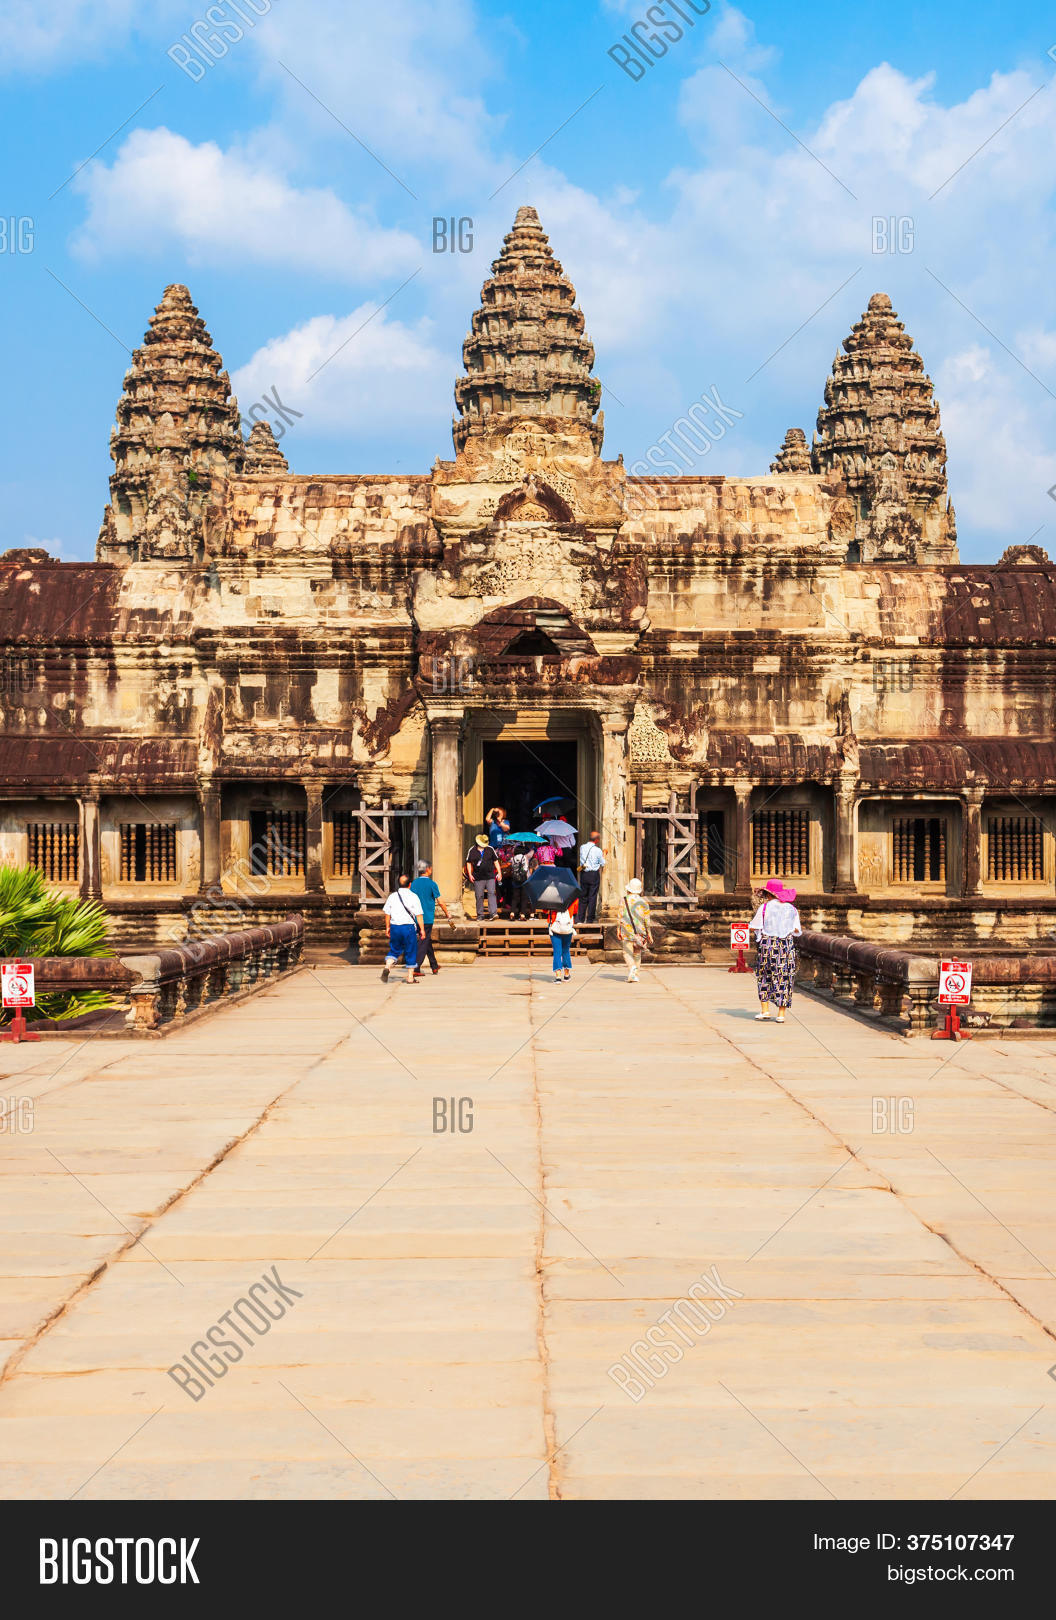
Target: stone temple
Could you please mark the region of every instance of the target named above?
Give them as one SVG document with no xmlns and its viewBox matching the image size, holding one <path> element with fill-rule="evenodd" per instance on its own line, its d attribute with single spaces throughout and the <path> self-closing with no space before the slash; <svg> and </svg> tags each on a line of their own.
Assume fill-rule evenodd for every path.
<svg viewBox="0 0 1056 1620">
<path fill-rule="evenodd" d="M 633 469 L 603 457 L 602 392 L 582 311 L 532 207 L 522 207 L 484 284 L 455 387 L 454 456 L 417 475 L 294 473 L 265 422 L 244 438 L 227 374 L 186 288 L 168 286 L 126 375 L 110 446 L 114 469 L 94 564 L 57 563 L 38 551 L 8 551 L 0 560 L 3 657 L 0 860 L 36 863 L 56 883 L 106 900 L 122 946 L 181 938 L 193 920 L 305 913 L 310 938 L 340 940 L 368 923 L 394 872 L 429 852 L 445 897 L 460 905 L 464 852 L 494 802 L 522 823 L 537 800 L 567 793 L 580 829 L 598 827 L 609 850 L 604 915 L 634 872 L 665 914 L 674 949 L 725 942 L 753 883 L 777 874 L 796 883 L 805 925 L 878 941 L 1018 947 L 1051 939 L 1056 914 L 1056 572 L 1038 547 L 1012 546 L 995 566 L 960 565 L 938 406 L 921 360 L 886 294 L 875 293 L 834 360 L 813 436 L 791 427 L 768 470 L 751 477 L 683 474 L 719 431 L 696 404 Z"/>
</svg>

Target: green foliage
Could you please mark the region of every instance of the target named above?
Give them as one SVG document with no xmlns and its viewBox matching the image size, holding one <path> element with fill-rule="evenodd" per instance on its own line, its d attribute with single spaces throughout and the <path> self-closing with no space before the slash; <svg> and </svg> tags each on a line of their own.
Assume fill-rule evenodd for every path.
<svg viewBox="0 0 1056 1620">
<path fill-rule="evenodd" d="M 108 941 L 109 918 L 100 903 L 74 898 L 48 888 L 42 874 L 33 867 L 0 866 L 0 959 L 17 960 L 50 957 L 112 957 Z M 41 1018 L 64 1019 L 111 1004 L 112 997 L 100 991 L 38 993 L 36 1008 L 26 1010 L 27 1019 Z M 9 1021 L 10 1013 L 3 1013 L 3 1022 Z"/>
</svg>

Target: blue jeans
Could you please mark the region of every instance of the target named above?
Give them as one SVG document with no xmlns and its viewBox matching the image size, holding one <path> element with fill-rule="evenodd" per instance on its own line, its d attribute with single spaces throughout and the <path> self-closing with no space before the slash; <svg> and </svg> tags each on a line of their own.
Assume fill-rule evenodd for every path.
<svg viewBox="0 0 1056 1620">
<path fill-rule="evenodd" d="M 390 925 L 389 938 L 389 947 L 387 960 L 390 965 L 401 960 L 411 969 L 417 965 L 417 929 L 413 924 Z"/>
<path fill-rule="evenodd" d="M 571 970 L 571 935 L 554 933 L 551 935 L 553 947 L 553 969 L 556 974 L 561 968 Z"/>
</svg>

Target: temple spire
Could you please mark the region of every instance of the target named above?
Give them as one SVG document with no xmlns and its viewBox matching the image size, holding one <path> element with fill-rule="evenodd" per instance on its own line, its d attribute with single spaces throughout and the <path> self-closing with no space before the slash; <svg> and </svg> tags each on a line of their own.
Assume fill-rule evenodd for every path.
<svg viewBox="0 0 1056 1620">
<path fill-rule="evenodd" d="M 215 484 L 241 467 L 244 452 L 237 402 L 231 394 L 229 377 L 185 285 L 167 285 L 151 319 L 142 346 L 134 351 L 117 409 L 110 449 L 115 468 L 110 480 L 111 496 L 98 542 L 100 558 L 155 554 L 175 557 L 187 554 Z"/>
<path fill-rule="evenodd" d="M 844 354 L 836 356 L 825 390 L 825 404 L 818 414 L 812 457 L 815 470 L 844 484 L 857 506 L 856 540 L 862 560 L 946 561 L 955 559 L 955 536 L 947 517 L 946 449 L 931 380 L 887 294 L 877 292 L 843 344 Z"/>
<path fill-rule="evenodd" d="M 452 429 L 456 450 L 461 451 L 471 435 L 494 433 L 524 417 L 564 427 L 575 423 L 600 451 L 604 421 L 598 410 L 602 388 L 591 376 L 594 354 L 573 287 L 553 253 L 534 207 L 521 207 L 482 289 L 480 306 L 472 318 L 472 329 L 462 348 L 466 375 L 455 382 L 456 415 Z"/>
<path fill-rule="evenodd" d="M 797 427 L 787 429 L 782 445 L 770 467 L 771 473 L 808 473 L 812 471 L 811 457 L 804 430 Z"/>
<path fill-rule="evenodd" d="M 262 419 L 253 423 L 246 446 L 243 468 L 244 473 L 276 473 L 288 471 L 288 464 L 276 441 L 270 422 Z"/>
</svg>

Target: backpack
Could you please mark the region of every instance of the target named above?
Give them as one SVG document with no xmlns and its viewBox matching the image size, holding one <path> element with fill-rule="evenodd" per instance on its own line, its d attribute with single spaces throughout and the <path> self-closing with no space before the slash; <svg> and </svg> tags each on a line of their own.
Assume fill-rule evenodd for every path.
<svg viewBox="0 0 1056 1620">
<path fill-rule="evenodd" d="M 470 862 L 476 881 L 486 881 L 498 875 L 498 860 L 494 849 L 490 847 L 486 848 L 475 846 L 470 858 Z"/>
<path fill-rule="evenodd" d="M 565 909 L 555 914 L 549 931 L 554 934 L 572 936 L 575 932 L 575 925 L 569 911 Z"/>
<path fill-rule="evenodd" d="M 519 883 L 525 882 L 529 875 L 529 857 L 523 853 L 516 853 L 512 858 L 511 867 L 514 880 Z"/>
</svg>

